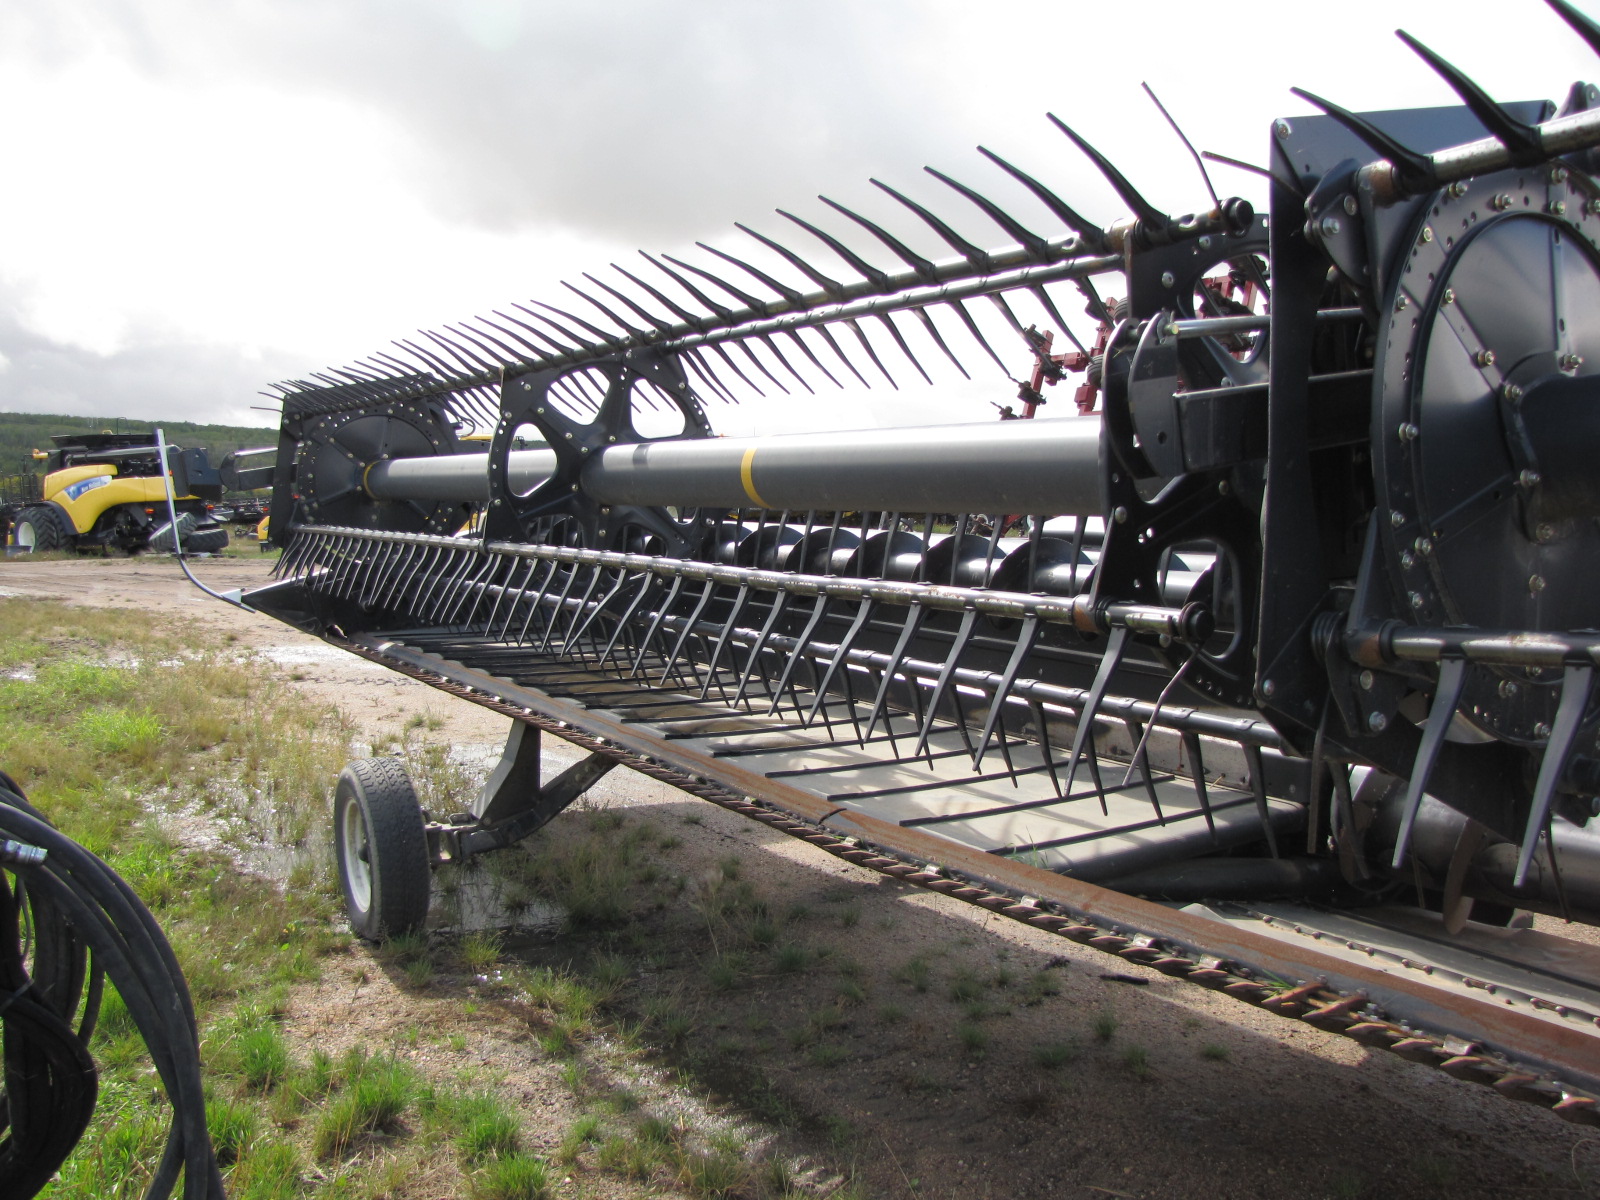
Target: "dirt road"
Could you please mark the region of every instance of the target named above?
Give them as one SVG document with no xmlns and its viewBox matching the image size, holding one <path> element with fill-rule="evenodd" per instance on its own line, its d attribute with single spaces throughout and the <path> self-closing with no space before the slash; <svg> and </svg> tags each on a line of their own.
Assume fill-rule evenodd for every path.
<svg viewBox="0 0 1600 1200">
<path fill-rule="evenodd" d="M 607 941 L 630 958 L 634 994 L 669 996 L 692 1017 L 680 1043 L 659 1047 L 679 1103 L 771 1130 L 793 1152 L 834 1169 L 853 1166 L 867 1194 L 900 1197 L 1468 1197 L 1600 1194 L 1600 1139 L 1547 1113 L 1208 992 L 849 865 L 624 770 L 602 780 L 596 801 L 625 821 L 671 832 L 655 843 L 668 876 L 687 882 L 686 900 L 630 917 L 635 942 Z M 505 735 L 506 720 L 344 655 L 272 621 L 200 596 L 167 559 L 0 564 L 0 593 L 150 609 L 223 631 L 284 666 L 302 687 L 346 713 L 371 742 L 421 712 L 435 717 L 426 735 L 488 761 Z M 359 950 L 298 1002 L 289 1024 L 308 1043 L 393 1042 L 417 1024 L 460 1031 L 460 1048 L 416 1051 L 444 1070 L 456 1059 L 488 1066 L 519 1099 L 533 1135 L 551 1146 L 584 1102 L 508 1013 L 470 1010 L 448 979 L 424 994 L 398 986 Z M 736 878 L 785 922 L 781 940 L 802 948 L 804 967 L 780 970 L 771 954 L 751 952 L 732 981 L 711 975 L 705 940 L 717 931 L 692 902 L 697 888 Z M 200 575 L 218 589 L 263 582 L 267 563 L 224 559 L 197 564 Z M 562 1195 L 618 1196 L 674 1194 L 593 1171 L 563 1187 Z M 533 931 L 517 945 L 534 962 L 583 958 L 594 947 Z"/>
</svg>

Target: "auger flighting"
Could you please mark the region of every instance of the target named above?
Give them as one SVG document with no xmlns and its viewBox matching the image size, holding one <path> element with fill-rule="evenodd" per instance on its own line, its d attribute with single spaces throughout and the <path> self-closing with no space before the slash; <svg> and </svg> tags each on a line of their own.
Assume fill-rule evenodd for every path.
<svg viewBox="0 0 1600 1200">
<path fill-rule="evenodd" d="M 362 767 L 342 782 L 336 828 L 352 921 L 370 937 L 414 926 L 425 912 L 427 869 L 524 838 L 620 761 L 852 859 L 1593 1121 L 1600 1081 L 1600 977 L 1534 971 L 1508 935 L 1468 973 L 1444 969 L 1517 909 L 1600 922 L 1595 582 L 1600 549 L 1600 189 L 1591 177 L 1600 93 L 1583 83 L 1564 102 L 1502 105 L 1415 42 L 1465 106 L 1361 115 L 1308 95 L 1322 113 L 1273 123 L 1269 212 L 1226 198 L 1181 219 L 1162 214 L 1101 154 L 1053 117 L 1134 214 L 1102 230 L 1022 170 L 984 151 L 1059 230 L 1042 234 L 961 181 L 931 172 L 1012 240 L 987 252 L 926 206 L 877 184 L 954 254 L 933 262 L 885 227 L 826 201 L 902 266 L 891 273 L 817 223 L 782 213 L 852 273 L 840 280 L 771 235 L 740 226 L 761 247 L 759 264 L 707 245 L 708 266 L 664 255 L 568 286 L 576 302 L 507 306 L 279 389 L 284 421 L 275 466 L 235 470 L 242 487 L 271 482 L 281 579 L 246 600 L 355 652 L 518 718 L 505 759 L 464 823 L 421 812 L 409 791 Z M 1047 344 L 1041 325 L 1075 342 L 1101 406 L 1093 417 L 743 439 L 715 439 L 707 403 L 758 393 L 933 376 L 978 351 L 1012 379 Z M 551 732 L 591 751 L 582 772 L 539 786 L 538 733 Z M 1071 334 L 1062 308 L 1081 307 L 1100 328 L 1093 352 Z M 1600 29 L 1559 0 L 1556 12 L 1600 52 Z M 982 304 L 1020 344 L 993 338 Z"/>
</svg>

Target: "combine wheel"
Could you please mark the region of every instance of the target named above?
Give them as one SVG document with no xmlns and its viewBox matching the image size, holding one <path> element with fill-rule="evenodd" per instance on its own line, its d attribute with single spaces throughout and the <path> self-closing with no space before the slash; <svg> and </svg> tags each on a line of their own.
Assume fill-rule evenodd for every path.
<svg viewBox="0 0 1600 1200">
<path fill-rule="evenodd" d="M 335 852 L 351 927 L 360 936 L 373 941 L 420 930 L 428 913 L 430 863 L 422 811 L 403 765 L 392 758 L 368 758 L 348 764 L 338 779 L 334 806 Z"/>
<path fill-rule="evenodd" d="M 24 508 L 16 519 L 13 530 L 13 545 L 29 551 L 45 552 L 68 549 L 71 545 L 72 531 L 67 528 L 65 520 L 57 509 L 48 505 L 38 505 Z"/>
</svg>

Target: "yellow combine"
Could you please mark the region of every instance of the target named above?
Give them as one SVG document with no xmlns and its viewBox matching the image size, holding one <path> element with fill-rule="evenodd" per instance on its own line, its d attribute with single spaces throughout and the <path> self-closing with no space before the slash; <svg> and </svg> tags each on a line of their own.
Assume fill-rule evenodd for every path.
<svg viewBox="0 0 1600 1200">
<path fill-rule="evenodd" d="M 8 545 L 20 552 L 114 548 L 126 552 L 174 549 L 172 525 L 158 451 L 148 434 L 75 434 L 54 436 L 55 449 L 34 454 L 47 465 L 38 496 L 0 509 L 0 519 L 9 523 Z M 228 531 L 213 520 L 206 501 L 220 499 L 223 484 L 202 449 L 171 449 L 179 535 L 185 552 L 218 552 L 228 544 Z"/>
</svg>

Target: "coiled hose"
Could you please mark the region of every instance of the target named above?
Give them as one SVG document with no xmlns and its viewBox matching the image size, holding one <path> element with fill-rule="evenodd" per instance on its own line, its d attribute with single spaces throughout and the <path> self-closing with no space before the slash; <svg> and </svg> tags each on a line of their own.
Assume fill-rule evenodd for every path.
<svg viewBox="0 0 1600 1200">
<path fill-rule="evenodd" d="M 99 1010 L 105 978 L 115 986 L 146 1045 L 173 1111 L 165 1148 L 145 1194 L 147 1200 L 168 1200 L 181 1172 L 184 1200 L 220 1200 L 225 1194 L 207 1130 L 194 1009 L 176 958 L 151 914 L 126 883 L 100 859 L 57 831 L 4 772 L 0 772 L 0 1059 L 3 1063 L 3 1093 L 0 1097 L 0 1196 L 26 1198 L 40 1191 L 68 1157 L 89 1123 L 97 1096 L 97 1070 L 87 1048 Z"/>
</svg>

